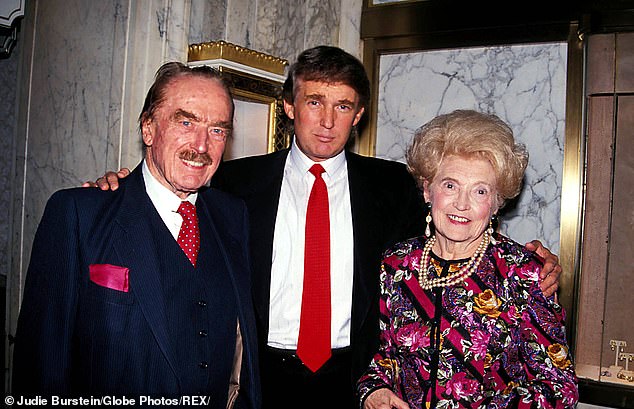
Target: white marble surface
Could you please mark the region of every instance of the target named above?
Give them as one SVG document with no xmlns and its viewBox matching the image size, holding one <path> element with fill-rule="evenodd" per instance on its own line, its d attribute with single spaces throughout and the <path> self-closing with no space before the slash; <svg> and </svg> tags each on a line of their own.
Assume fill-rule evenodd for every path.
<svg viewBox="0 0 634 409">
<path fill-rule="evenodd" d="M 13 169 L 16 129 L 16 103 L 19 56 L 21 44 L 17 43 L 8 57 L 0 60 L 0 275 L 6 277 L 10 269 L 10 245 L 10 234 L 9 230 L 11 210 L 11 198 L 13 178 Z"/>
<path fill-rule="evenodd" d="M 270 54 L 292 61 L 296 56 L 304 47 L 306 8 L 304 2 L 296 2 L 287 0 L 281 1 L 276 1 L 266 0 L 259 3 L 257 11 L 256 34 L 254 41 L 256 50 L 261 50 Z"/>
<path fill-rule="evenodd" d="M 60 188 L 76 186 L 83 179 L 106 166 L 107 153 L 115 149 L 108 137 L 108 118 L 111 113 L 110 96 L 119 79 L 113 76 L 113 61 L 116 20 L 122 4 L 118 0 L 102 1 L 87 9 L 81 6 L 82 0 L 37 1 L 37 24 L 33 49 L 29 50 L 32 65 L 22 78 L 29 79 L 28 88 L 20 90 L 28 94 L 28 106 L 19 107 L 26 110 L 26 136 L 22 152 L 27 158 L 22 173 L 26 180 L 24 189 L 26 230 L 33 231 L 38 222 L 45 202 L 52 192 Z M 67 25 L 73 25 L 73 30 L 68 30 Z"/>
<path fill-rule="evenodd" d="M 342 0 L 341 9 L 341 16 L 339 26 L 339 33 L 338 46 L 358 58 L 362 59 L 362 45 L 360 41 L 360 27 L 362 6 L 364 0 Z"/>
<path fill-rule="evenodd" d="M 21 43 L 24 55 L 19 74 L 17 135 L 14 153 L 15 166 L 12 180 L 11 217 L 7 231 L 11 233 L 11 269 L 9 303 L 9 330 L 14 326 L 21 294 L 21 286 L 30 256 L 31 244 L 46 202 L 52 193 L 59 189 L 78 186 L 83 181 L 93 179 L 108 169 L 117 169 L 120 165 L 133 166 L 141 159 L 141 144 L 137 129 L 137 119 L 145 95 L 157 68 L 167 60 L 185 61 L 189 27 L 190 2 L 167 2 L 152 0 L 108 0 L 88 3 L 82 0 L 35 0 L 30 2 L 21 27 Z"/>
<path fill-rule="evenodd" d="M 360 3 L 356 0 L 309 0 L 302 2 L 291 0 L 262 0 L 257 2 L 256 19 L 252 41 L 253 49 L 283 58 L 292 62 L 300 52 L 307 48 L 322 44 L 331 45 L 339 45 L 340 15 L 345 12 L 348 17 L 345 23 L 349 25 L 353 15 L 358 15 L 357 26 L 361 14 Z M 346 25 L 346 33 L 351 32 Z"/>
<path fill-rule="evenodd" d="M 260 0 L 256 2 L 249 0 L 200 0 L 191 2 L 191 14 L 189 30 L 189 43 L 223 40 L 278 57 L 293 61 L 300 52 L 307 48 L 322 44 L 339 46 L 354 55 L 360 57 L 360 29 L 361 11 L 364 0 L 309 0 L 302 2 L 291 0 Z"/>
<path fill-rule="evenodd" d="M 509 207 L 502 220 L 501 231 L 522 243 L 537 238 L 554 252 L 559 252 L 560 204 L 564 138 L 566 74 L 566 43 L 553 43 L 510 46 L 428 51 L 382 56 L 380 62 L 380 78 L 377 129 L 376 156 L 403 161 L 404 152 L 417 128 L 435 116 L 459 108 L 474 109 L 498 115 L 512 127 L 517 141 L 526 144 L 530 157 L 523 191 L 515 207 Z"/>
<path fill-rule="evenodd" d="M 258 2 L 247 0 L 227 0 L 227 7 L 226 24 L 221 25 L 226 28 L 226 41 L 231 43 L 240 45 L 247 48 L 252 49 L 254 45 L 254 41 L 255 28 L 257 23 L 256 18 L 256 11 Z M 204 41 L 208 41 L 218 39 L 223 37 L 216 37 Z"/>
<path fill-rule="evenodd" d="M 189 43 L 189 35 L 191 12 L 191 0 L 170 1 L 167 6 L 159 7 L 157 13 L 159 25 L 159 33 L 164 42 L 166 48 L 164 52 L 165 61 L 178 61 L 185 62 L 187 59 L 187 50 Z"/>
<path fill-rule="evenodd" d="M 330 45 L 337 44 L 338 35 L 338 29 L 340 21 L 341 9 L 341 0 L 331 0 L 327 1 L 321 0 L 308 0 L 306 9 L 304 43 L 304 48 L 308 48 L 325 44 Z"/>
<path fill-rule="evenodd" d="M 251 2 L 246 0 L 196 0 L 191 2 L 190 24 L 189 31 L 189 44 L 221 40 L 226 38 L 227 41 L 239 44 L 244 44 L 242 34 L 237 41 L 229 37 L 229 30 L 240 31 L 248 24 L 248 20 L 241 15 L 235 16 L 235 9 L 241 10 L 245 8 L 239 6 L 251 4 Z M 225 18 L 233 23 L 229 26 L 225 26 Z M 230 9 L 233 15 L 228 15 Z"/>
</svg>

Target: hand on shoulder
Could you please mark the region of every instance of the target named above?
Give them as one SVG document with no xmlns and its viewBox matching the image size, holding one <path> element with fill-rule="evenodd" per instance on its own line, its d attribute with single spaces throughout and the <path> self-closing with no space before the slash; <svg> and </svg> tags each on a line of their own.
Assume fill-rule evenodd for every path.
<svg viewBox="0 0 634 409">
<path fill-rule="evenodd" d="M 108 171 L 102 176 L 98 178 L 95 182 L 87 181 L 82 184 L 82 187 L 97 187 L 102 190 L 110 190 L 114 191 L 118 189 L 119 185 L 119 179 L 123 179 L 127 177 L 131 172 L 129 169 L 124 167 L 117 172 L 112 171 Z"/>
<path fill-rule="evenodd" d="M 562 268 L 559 262 L 558 256 L 552 253 L 549 249 L 545 248 L 541 242 L 537 240 L 533 240 L 525 245 L 531 251 L 536 252 L 539 256 L 543 258 L 544 262 L 540 275 L 541 281 L 540 286 L 545 296 L 549 297 L 556 293 L 559 286 L 560 277 L 562 272 Z"/>
</svg>

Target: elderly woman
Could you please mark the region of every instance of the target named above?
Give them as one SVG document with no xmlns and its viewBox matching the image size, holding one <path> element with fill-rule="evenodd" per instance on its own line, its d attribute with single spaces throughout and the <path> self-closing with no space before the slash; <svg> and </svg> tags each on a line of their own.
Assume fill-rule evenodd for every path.
<svg viewBox="0 0 634 409">
<path fill-rule="evenodd" d="M 358 383 L 358 390 L 363 408 L 456 408 L 460 407 L 503 408 L 561 408 L 574 406 L 578 398 L 576 379 L 566 343 L 562 308 L 540 292 L 538 273 L 542 265 L 539 257 L 517 243 L 494 232 L 491 221 L 505 201 L 519 194 L 528 156 L 523 146 L 515 144 L 511 129 L 496 116 L 462 110 L 439 116 L 419 129 L 407 154 L 408 169 L 419 182 L 430 210 L 426 235 L 397 244 L 386 252 L 381 269 L 381 347 Z"/>
</svg>

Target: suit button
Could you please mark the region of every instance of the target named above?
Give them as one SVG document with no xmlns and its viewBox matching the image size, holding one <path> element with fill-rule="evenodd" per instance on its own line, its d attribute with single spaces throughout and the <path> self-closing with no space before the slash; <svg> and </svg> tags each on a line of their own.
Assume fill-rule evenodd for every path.
<svg viewBox="0 0 634 409">
<path fill-rule="evenodd" d="M 198 364 L 198 366 L 202 369 L 207 369 L 208 367 L 208 363 L 205 361 L 203 361 Z"/>
<path fill-rule="evenodd" d="M 207 337 L 208 334 L 206 330 L 200 330 L 198 334 L 201 337 Z"/>
<path fill-rule="evenodd" d="M 207 305 L 207 303 L 203 300 L 201 300 L 197 302 L 198 306 L 202 307 L 206 307 Z"/>
</svg>

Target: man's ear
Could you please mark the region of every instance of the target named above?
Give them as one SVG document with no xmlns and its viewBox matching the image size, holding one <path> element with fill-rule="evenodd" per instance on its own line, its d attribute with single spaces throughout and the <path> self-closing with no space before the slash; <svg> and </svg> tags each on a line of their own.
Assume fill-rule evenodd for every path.
<svg viewBox="0 0 634 409">
<path fill-rule="evenodd" d="M 353 122 L 353 126 L 356 126 L 362 117 L 365 110 L 365 109 L 363 106 L 355 115 L 354 121 Z"/>
<path fill-rule="evenodd" d="M 295 119 L 294 114 L 294 105 L 284 100 L 283 103 L 285 112 L 288 117 L 293 120 Z"/>
<path fill-rule="evenodd" d="M 142 120 L 141 132 L 142 130 L 142 136 L 143 142 L 145 146 L 151 146 L 153 142 L 154 134 L 154 128 L 152 123 L 152 119 L 147 117 Z"/>
</svg>

